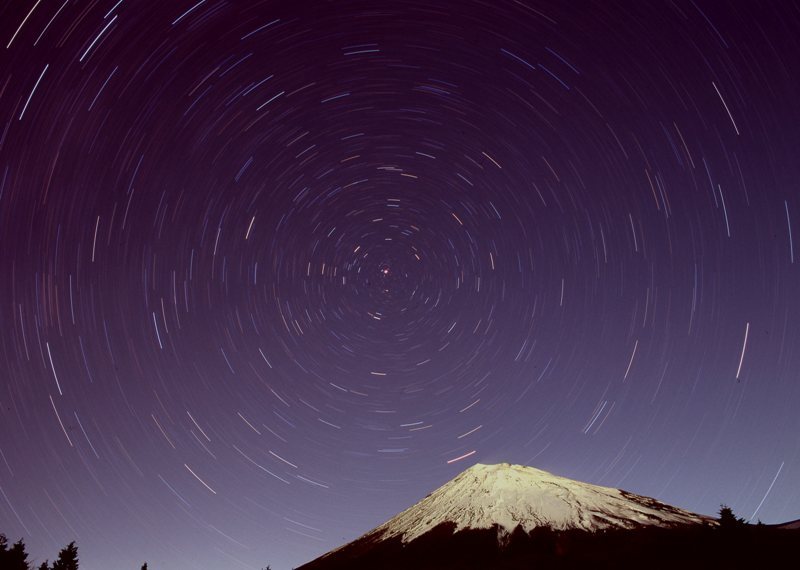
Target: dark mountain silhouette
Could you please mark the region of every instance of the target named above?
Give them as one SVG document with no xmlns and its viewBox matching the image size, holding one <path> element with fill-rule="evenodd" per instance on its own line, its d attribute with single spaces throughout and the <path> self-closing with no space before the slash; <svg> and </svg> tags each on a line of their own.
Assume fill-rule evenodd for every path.
<svg viewBox="0 0 800 570">
<path fill-rule="evenodd" d="M 793 530 L 743 524 L 721 525 L 717 519 L 683 510 L 650 498 L 616 489 L 592 485 L 557 476 L 529 467 L 502 464 L 490 466 L 476 464 L 414 505 L 361 537 L 302 566 L 298 570 L 434 569 L 441 570 L 616 567 L 659 568 L 764 566 L 796 552 L 800 535 Z M 732 511 L 723 506 L 725 516 L 733 516 Z"/>
<path fill-rule="evenodd" d="M 800 519 L 776 525 L 777 528 L 791 530 L 800 530 Z"/>
</svg>

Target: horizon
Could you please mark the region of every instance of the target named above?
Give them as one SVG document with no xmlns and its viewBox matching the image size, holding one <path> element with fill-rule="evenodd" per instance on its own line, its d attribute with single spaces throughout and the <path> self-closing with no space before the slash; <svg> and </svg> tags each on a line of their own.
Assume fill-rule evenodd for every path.
<svg viewBox="0 0 800 570">
<path fill-rule="evenodd" d="M 81 568 L 230 569 L 281 570 L 301 565 L 381 524 L 474 464 L 515 463 L 588 483 L 625 490 L 712 517 L 724 503 L 747 521 L 777 524 L 800 519 L 800 349 L 800 264 L 799 109 L 800 13 L 783 2 L 677 0 L 666 5 L 630 1 L 577 5 L 550 0 L 441 0 L 228 3 L 224 0 L 105 0 L 89 5 L 64 2 L 8 2 L 0 6 L 0 284 L 0 534 L 24 539 L 32 559 L 51 558 L 73 539 L 80 548 Z"/>
</svg>

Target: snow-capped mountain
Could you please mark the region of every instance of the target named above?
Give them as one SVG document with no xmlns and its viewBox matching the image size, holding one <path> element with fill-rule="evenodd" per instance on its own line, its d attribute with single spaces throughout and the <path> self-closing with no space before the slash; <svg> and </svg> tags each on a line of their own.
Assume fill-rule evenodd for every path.
<svg viewBox="0 0 800 570">
<path fill-rule="evenodd" d="M 301 570 L 325 570 L 337 568 L 515 568 L 534 559 L 546 565 L 563 547 L 554 543 L 569 534 L 574 543 L 568 547 L 574 551 L 584 548 L 576 545 L 574 537 L 600 536 L 599 531 L 623 531 L 626 538 L 643 529 L 691 529 L 717 526 L 716 519 L 671 506 L 654 499 L 613 488 L 598 486 L 558 476 L 535 468 L 504 463 L 496 465 L 475 464 L 409 508 L 354 541 L 334 550 L 303 566 Z"/>
<path fill-rule="evenodd" d="M 613 488 L 598 486 L 558 476 L 535 468 L 504 463 L 496 465 L 476 464 L 420 501 L 370 532 L 385 539 L 400 535 L 403 542 L 409 542 L 444 523 L 454 523 L 456 531 L 467 529 L 488 529 L 497 525 L 499 536 L 513 532 L 519 525 L 526 533 L 538 527 L 560 530 L 574 529 L 595 530 L 614 528 L 633 528 L 644 525 L 671 526 L 689 524 L 714 524 L 713 519 L 671 506 L 650 498 Z"/>
</svg>

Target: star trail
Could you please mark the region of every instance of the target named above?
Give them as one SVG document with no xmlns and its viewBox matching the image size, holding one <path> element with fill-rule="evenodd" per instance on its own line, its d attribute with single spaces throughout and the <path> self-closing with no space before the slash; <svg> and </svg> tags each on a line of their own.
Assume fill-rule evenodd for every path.
<svg viewBox="0 0 800 570">
<path fill-rule="evenodd" d="M 693 511 L 714 515 L 722 502 L 753 521 L 782 522 L 800 517 L 800 269 L 793 240 L 800 220 L 800 9 L 788 2 L 676 0 L 670 2 L 438 1 L 255 1 L 8 0 L 0 9 L 0 530 L 13 540 L 23 537 L 38 562 L 75 539 L 83 568 L 252 568 L 297 566 L 381 523 L 473 463 L 512 462 L 652 496 Z"/>
</svg>

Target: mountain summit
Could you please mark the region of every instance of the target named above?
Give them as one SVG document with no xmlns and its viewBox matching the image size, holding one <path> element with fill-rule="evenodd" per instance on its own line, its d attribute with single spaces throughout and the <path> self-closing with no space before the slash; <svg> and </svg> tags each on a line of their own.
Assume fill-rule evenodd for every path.
<svg viewBox="0 0 800 570">
<path fill-rule="evenodd" d="M 496 526 L 500 538 L 520 527 L 526 532 L 542 527 L 558 530 L 578 529 L 592 531 L 614 528 L 636 528 L 644 525 L 671 526 L 691 524 L 713 524 L 713 519 L 665 504 L 654 499 L 634 494 L 618 489 L 594 485 L 559 476 L 531 467 L 503 463 L 495 465 L 476 464 L 414 505 L 375 529 L 367 535 L 380 535 L 383 539 L 400 536 L 404 543 L 412 541 L 441 524 L 454 523 L 456 531 L 467 529 L 488 529 Z"/>
<path fill-rule="evenodd" d="M 503 463 L 495 465 L 475 464 L 409 508 L 354 541 L 334 550 L 303 566 L 300 570 L 327 570 L 337 568 L 517 568 L 515 561 L 503 566 L 498 560 L 529 560 L 538 555 L 544 540 L 553 553 L 563 548 L 553 541 L 567 535 L 595 536 L 647 529 L 681 529 L 711 527 L 718 525 L 715 519 L 668 505 L 657 500 L 618 489 L 594 485 L 559 476 L 531 467 Z"/>
</svg>

